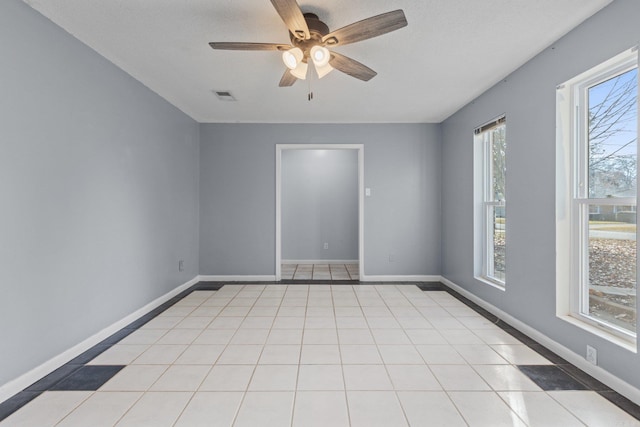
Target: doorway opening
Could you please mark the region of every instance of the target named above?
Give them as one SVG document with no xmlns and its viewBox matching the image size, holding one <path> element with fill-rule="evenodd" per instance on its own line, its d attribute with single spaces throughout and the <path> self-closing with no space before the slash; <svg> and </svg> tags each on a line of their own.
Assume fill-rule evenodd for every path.
<svg viewBox="0 0 640 427">
<path fill-rule="evenodd" d="M 276 144 L 276 244 L 275 275 L 277 280 L 363 280 L 363 258 L 364 157 L 364 146 L 360 144 Z M 335 217 L 330 203 L 340 203 L 341 196 L 350 209 L 344 217 Z M 357 162 L 357 169 L 350 176 L 345 162 Z M 320 200 L 320 195 L 312 193 L 318 187 L 325 195 L 325 199 Z M 321 157 L 326 157 L 323 168 L 314 168 L 314 164 L 323 164 Z M 351 196 L 344 195 L 345 191 L 352 191 Z M 304 234 L 304 238 L 299 238 L 296 233 Z M 283 189 L 286 193 L 283 200 Z M 340 180 L 343 172 L 345 177 Z"/>
</svg>

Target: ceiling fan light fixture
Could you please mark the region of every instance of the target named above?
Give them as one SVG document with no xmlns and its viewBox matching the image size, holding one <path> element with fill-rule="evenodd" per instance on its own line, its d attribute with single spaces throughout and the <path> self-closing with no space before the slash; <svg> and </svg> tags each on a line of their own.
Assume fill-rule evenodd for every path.
<svg viewBox="0 0 640 427">
<path fill-rule="evenodd" d="M 323 66 L 320 66 L 316 65 L 315 68 L 319 79 L 323 78 L 325 76 L 334 69 L 329 63 L 328 63 Z"/>
<path fill-rule="evenodd" d="M 327 65 L 330 59 L 330 54 L 329 50 L 322 46 L 316 45 L 311 48 L 310 54 L 313 61 L 317 69 L 318 68 Z"/>
<path fill-rule="evenodd" d="M 303 53 L 301 49 L 296 47 L 283 52 L 282 58 L 284 63 L 289 69 L 293 70 L 297 68 L 302 62 L 303 57 L 304 57 Z"/>
<path fill-rule="evenodd" d="M 296 68 L 292 69 L 291 69 L 290 73 L 297 78 L 303 80 L 307 79 L 306 78 L 307 73 L 308 69 L 308 64 L 304 62 L 300 62 Z"/>
</svg>

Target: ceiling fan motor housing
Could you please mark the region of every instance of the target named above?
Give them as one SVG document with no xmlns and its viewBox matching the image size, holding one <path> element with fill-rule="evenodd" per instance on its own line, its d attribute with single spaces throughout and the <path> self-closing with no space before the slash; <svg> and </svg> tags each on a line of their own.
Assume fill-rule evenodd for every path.
<svg viewBox="0 0 640 427">
<path fill-rule="evenodd" d="M 290 32 L 290 36 L 291 42 L 294 47 L 298 47 L 304 52 L 304 61 L 306 62 L 310 55 L 310 51 L 313 46 L 324 46 L 322 39 L 325 35 L 329 34 L 329 27 L 323 22 L 319 18 L 316 14 L 310 13 L 304 13 L 304 17 L 308 27 L 310 35 L 310 38 L 306 40 L 298 38 L 294 34 Z"/>
</svg>

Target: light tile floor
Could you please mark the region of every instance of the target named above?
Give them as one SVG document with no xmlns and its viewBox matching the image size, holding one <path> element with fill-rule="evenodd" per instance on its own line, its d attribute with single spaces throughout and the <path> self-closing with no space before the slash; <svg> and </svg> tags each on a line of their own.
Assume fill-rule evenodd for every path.
<svg viewBox="0 0 640 427">
<path fill-rule="evenodd" d="M 359 280 L 359 268 L 358 264 L 281 264 L 281 275 L 283 280 Z"/>
<path fill-rule="evenodd" d="M 227 285 L 218 291 L 195 291 L 90 362 L 90 365 L 127 365 L 96 391 L 47 391 L 1 422 L 0 426 L 189 426 L 367 426 L 586 426 L 640 426 L 640 422 L 593 391 L 543 391 L 515 366 L 519 364 L 548 365 L 552 363 L 444 291 L 424 292 L 411 285 Z"/>
</svg>

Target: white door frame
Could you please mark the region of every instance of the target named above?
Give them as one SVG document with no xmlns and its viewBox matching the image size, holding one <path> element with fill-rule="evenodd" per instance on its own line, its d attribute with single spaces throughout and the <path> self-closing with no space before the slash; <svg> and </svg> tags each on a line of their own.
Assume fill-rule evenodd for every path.
<svg viewBox="0 0 640 427">
<path fill-rule="evenodd" d="M 276 282 L 281 280 L 282 242 L 281 200 L 282 180 L 281 172 L 282 162 L 282 150 L 357 150 L 358 156 L 358 245 L 359 277 L 361 281 L 364 280 L 364 190 L 364 144 L 276 144 L 276 232 L 275 241 L 276 241 L 275 278 Z"/>
</svg>

